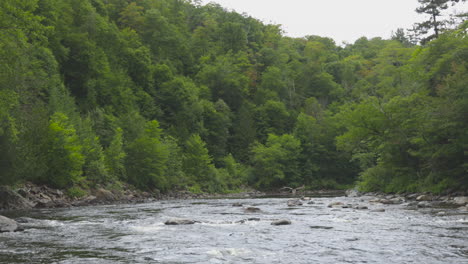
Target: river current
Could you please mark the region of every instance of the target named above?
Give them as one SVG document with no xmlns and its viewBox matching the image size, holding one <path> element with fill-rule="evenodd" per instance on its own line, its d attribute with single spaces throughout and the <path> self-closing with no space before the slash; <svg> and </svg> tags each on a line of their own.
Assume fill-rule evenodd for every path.
<svg viewBox="0 0 468 264">
<path fill-rule="evenodd" d="M 291 207 L 285 198 L 184 200 L 160 201 L 142 204 L 95 206 L 66 209 L 48 209 L 25 212 L 12 212 L 6 215 L 24 223 L 25 231 L 0 234 L 0 263 L 203 263 L 385 263 L 458 263 L 468 263 L 468 215 L 453 209 L 444 210 L 444 215 L 438 214 L 438 209 L 426 209 L 410 210 L 404 205 L 385 205 L 368 203 L 369 198 L 323 197 L 311 199 L 315 203 Z M 349 208 L 328 208 L 328 204 L 337 201 L 351 204 L 368 206 L 370 210 L 360 210 Z M 200 221 L 192 225 L 173 226 L 164 224 L 168 219 L 182 218 Z M 270 224 L 277 219 L 289 219 L 292 225 L 275 226 Z M 246 207 L 258 207 L 260 212 L 246 212 Z M 383 207 L 384 212 L 372 211 Z M 242 207 L 232 205 L 239 202 Z"/>
</svg>

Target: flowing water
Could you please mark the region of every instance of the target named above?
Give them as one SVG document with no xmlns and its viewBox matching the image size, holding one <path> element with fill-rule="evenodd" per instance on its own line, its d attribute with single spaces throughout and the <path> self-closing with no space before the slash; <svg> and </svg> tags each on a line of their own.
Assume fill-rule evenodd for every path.
<svg viewBox="0 0 468 264">
<path fill-rule="evenodd" d="M 25 232 L 0 233 L 0 263 L 269 263 L 445 263 L 468 263 L 468 216 L 455 210 L 447 210 L 445 215 L 438 217 L 433 209 L 409 210 L 403 205 L 383 205 L 367 203 L 366 198 L 325 197 L 312 199 L 315 203 L 289 208 L 285 198 L 193 200 L 160 201 L 146 204 L 101 206 L 19 212 L 7 215 L 25 223 Z M 369 210 L 327 208 L 328 204 L 335 201 L 369 206 Z M 170 226 L 163 223 L 172 218 L 189 218 L 200 222 L 192 225 Z M 290 219 L 291 225 L 275 226 L 270 223 L 279 219 Z M 244 209 L 250 206 L 261 208 L 259 212 L 248 213 Z M 371 212 L 376 208 L 384 208 L 386 212 Z M 235 207 L 233 203 L 241 203 L 244 207 Z"/>
</svg>

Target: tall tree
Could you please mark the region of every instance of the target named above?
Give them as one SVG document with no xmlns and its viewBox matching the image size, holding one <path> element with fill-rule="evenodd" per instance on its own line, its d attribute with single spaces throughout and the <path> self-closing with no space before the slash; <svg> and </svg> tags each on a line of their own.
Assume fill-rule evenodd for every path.
<svg viewBox="0 0 468 264">
<path fill-rule="evenodd" d="M 428 35 L 425 37 L 420 41 L 424 44 L 426 42 L 439 37 L 441 31 L 446 23 L 446 21 L 441 18 L 443 11 L 448 9 L 450 4 L 454 5 L 456 3 L 460 2 L 460 0 L 418 0 L 421 5 L 415 11 L 420 14 L 426 14 L 430 16 L 428 20 L 416 24 L 418 30 L 420 35 Z M 463 2 L 466 0 L 461 0 Z M 429 32 L 432 30 L 434 32 Z"/>
</svg>

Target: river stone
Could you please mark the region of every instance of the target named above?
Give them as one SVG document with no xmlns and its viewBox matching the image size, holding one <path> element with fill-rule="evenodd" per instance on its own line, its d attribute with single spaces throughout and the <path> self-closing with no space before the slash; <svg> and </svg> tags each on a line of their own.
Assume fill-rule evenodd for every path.
<svg viewBox="0 0 468 264">
<path fill-rule="evenodd" d="M 417 197 L 416 200 L 419 201 L 430 201 L 432 200 L 432 196 L 428 195 L 421 195 Z"/>
<path fill-rule="evenodd" d="M 346 190 L 345 195 L 348 197 L 359 197 L 360 195 L 359 191 L 358 191 L 355 189 L 348 189 L 350 190 Z"/>
<path fill-rule="evenodd" d="M 198 222 L 193 220 L 187 219 L 170 219 L 165 222 L 165 225 L 189 225 L 197 223 Z"/>
<path fill-rule="evenodd" d="M 242 203 L 236 202 L 237 203 L 233 203 L 232 206 L 235 207 L 242 207 L 243 206 Z"/>
<path fill-rule="evenodd" d="M 8 187 L 4 186 L 0 186 L 0 210 L 4 210 L 25 209 L 31 209 L 32 207 L 32 203 L 17 193 L 12 190 Z"/>
<path fill-rule="evenodd" d="M 18 225 L 16 221 L 0 215 L 0 233 L 5 232 L 12 232 L 19 231 Z"/>
<path fill-rule="evenodd" d="M 283 219 L 281 220 L 274 221 L 270 224 L 273 225 L 277 225 L 275 226 L 282 225 L 291 225 L 291 221 L 286 219 Z"/>
<path fill-rule="evenodd" d="M 289 200 L 288 202 L 287 200 L 287 205 L 290 206 L 301 206 L 302 204 L 303 203 L 299 200 Z"/>
<path fill-rule="evenodd" d="M 361 210 L 366 210 L 369 208 L 366 206 L 358 205 L 354 207 L 354 209 Z"/>
<path fill-rule="evenodd" d="M 344 206 L 345 205 L 341 202 L 334 202 L 332 203 L 331 203 L 327 206 L 330 208 L 334 207 L 333 208 L 339 207 L 340 208 Z"/>
<path fill-rule="evenodd" d="M 419 208 L 423 208 L 432 207 L 432 204 L 430 202 L 426 201 L 422 201 L 418 203 L 417 206 Z"/>
<path fill-rule="evenodd" d="M 467 205 L 468 203 L 468 197 L 466 196 L 461 196 L 459 197 L 454 197 L 453 200 L 454 204 L 459 205 Z"/>
<path fill-rule="evenodd" d="M 378 209 L 374 209 L 369 212 L 385 212 L 385 209 L 381 208 L 376 208 Z"/>
<path fill-rule="evenodd" d="M 255 212 L 259 212 L 261 211 L 260 208 L 252 207 L 248 207 L 243 210 L 246 212 L 252 213 Z"/>
<path fill-rule="evenodd" d="M 114 201 L 116 200 L 115 195 L 111 192 L 102 188 L 100 188 L 95 191 L 95 193 L 96 199 L 100 201 Z"/>
</svg>

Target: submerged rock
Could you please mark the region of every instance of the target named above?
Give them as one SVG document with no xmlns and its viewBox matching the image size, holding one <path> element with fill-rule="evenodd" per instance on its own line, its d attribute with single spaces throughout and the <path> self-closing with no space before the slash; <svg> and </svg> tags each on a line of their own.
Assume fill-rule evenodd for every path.
<svg viewBox="0 0 468 264">
<path fill-rule="evenodd" d="M 417 206 L 419 208 L 425 208 L 432 207 L 432 204 L 430 202 L 426 201 L 422 201 L 418 203 Z"/>
<path fill-rule="evenodd" d="M 170 219 L 165 222 L 165 225 L 189 225 L 194 224 L 199 222 L 193 220 L 187 219 Z"/>
<path fill-rule="evenodd" d="M 232 206 L 235 207 L 241 207 L 244 205 L 242 203 L 236 202 L 237 203 L 233 203 Z"/>
<path fill-rule="evenodd" d="M 337 208 L 335 207 L 342 208 L 344 205 L 344 203 L 340 202 L 335 202 L 331 203 L 327 206 L 330 208 Z"/>
<path fill-rule="evenodd" d="M 17 222 L 11 219 L 0 215 L 0 233 L 5 232 L 10 232 L 21 231 L 21 229 L 19 227 Z"/>
<path fill-rule="evenodd" d="M 385 212 L 385 209 L 381 208 L 377 208 L 377 209 L 370 210 L 370 212 Z"/>
<path fill-rule="evenodd" d="M 281 220 L 274 221 L 270 224 L 273 225 L 291 225 L 291 221 L 286 219 L 283 219 Z"/>
<path fill-rule="evenodd" d="M 324 226 L 310 226 L 311 229 L 324 229 L 328 230 L 333 228 L 334 227 Z"/>
<path fill-rule="evenodd" d="M 359 210 L 366 210 L 369 208 L 367 206 L 357 205 L 358 206 L 354 206 L 353 208 Z"/>
<path fill-rule="evenodd" d="M 246 212 L 252 213 L 255 212 L 259 212 L 261 211 L 260 208 L 254 207 L 248 207 L 243 210 Z"/>
</svg>

